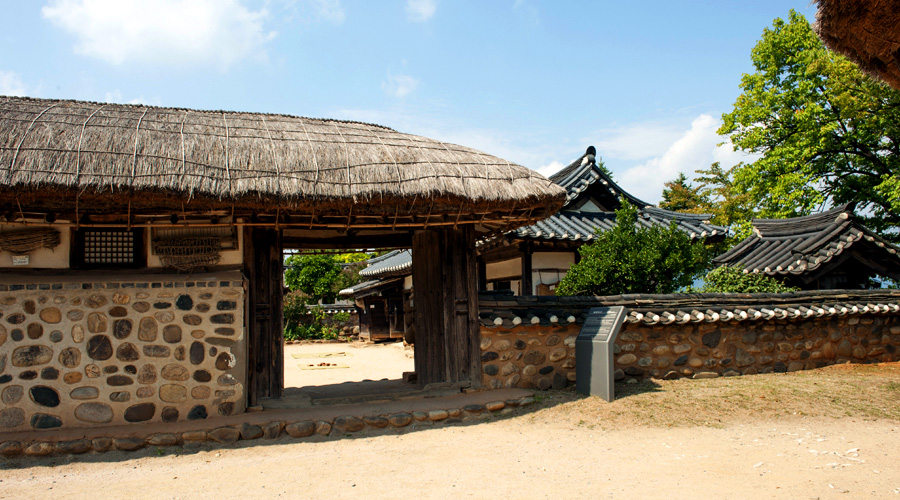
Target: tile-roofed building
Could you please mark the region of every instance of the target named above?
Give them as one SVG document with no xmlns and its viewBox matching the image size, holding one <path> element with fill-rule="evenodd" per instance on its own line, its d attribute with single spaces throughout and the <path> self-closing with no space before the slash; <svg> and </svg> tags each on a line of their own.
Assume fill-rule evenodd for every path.
<svg viewBox="0 0 900 500">
<path fill-rule="evenodd" d="M 752 220 L 753 234 L 714 260 L 717 264 L 739 266 L 749 273 L 761 273 L 784 280 L 787 284 L 805 289 L 863 288 L 870 287 L 870 278 L 881 276 L 900 282 L 900 256 L 896 247 L 864 226 L 854 214 L 854 205 L 848 204 L 817 214 L 787 219 L 756 219 Z"/>
<path fill-rule="evenodd" d="M 593 241 L 598 232 L 613 228 L 616 222 L 615 210 L 620 209 L 623 198 L 638 209 L 638 225 L 667 227 L 674 221 L 677 227 L 693 238 L 716 242 L 725 238 L 726 228 L 709 223 L 710 215 L 680 213 L 658 208 L 630 194 L 613 181 L 597 162 L 595 148 L 591 145 L 585 154 L 549 178 L 566 190 L 566 202 L 558 212 L 529 226 L 522 227 L 486 242 L 480 248 L 480 261 L 482 281 L 480 289 L 512 289 L 521 295 L 550 295 L 569 268 L 578 258 L 577 248 Z"/>
<path fill-rule="evenodd" d="M 412 285 L 412 262 L 411 249 L 391 251 L 368 260 L 367 267 L 360 271 L 358 275 L 369 280 L 339 291 L 339 295 L 352 298 L 355 302 L 359 316 L 361 337 L 370 341 L 393 338 L 406 338 L 410 343 L 413 339 L 413 314 L 406 314 L 411 307 L 409 303 Z"/>
</svg>

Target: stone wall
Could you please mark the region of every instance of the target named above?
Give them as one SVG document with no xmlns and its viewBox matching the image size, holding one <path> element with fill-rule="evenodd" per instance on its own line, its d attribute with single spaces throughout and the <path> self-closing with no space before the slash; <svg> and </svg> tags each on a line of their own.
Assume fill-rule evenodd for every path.
<svg viewBox="0 0 900 500">
<path fill-rule="evenodd" d="M 63 279 L 4 279 L 0 285 L 0 432 L 124 424 L 142 422 L 170 422 L 201 419 L 242 412 L 245 408 L 246 346 L 244 331 L 244 290 L 239 274 L 230 273 L 229 280 L 221 277 L 132 276 L 132 280 L 99 280 L 88 283 Z"/>
<path fill-rule="evenodd" d="M 833 314 L 820 314 L 825 309 L 807 304 L 798 308 L 817 312 L 790 319 L 763 319 L 746 316 L 741 320 L 721 320 L 694 314 L 694 321 L 649 324 L 642 320 L 624 322 L 614 346 L 614 366 L 616 381 L 635 381 L 645 378 L 707 378 L 812 369 L 836 363 L 864 363 L 900 361 L 900 307 L 890 301 L 863 303 L 846 309 L 843 314 L 832 306 L 825 306 Z M 575 342 L 589 307 L 603 305 L 602 298 L 578 304 L 549 300 L 529 303 L 516 297 L 512 302 L 482 301 L 481 341 L 484 387 L 561 388 L 575 381 Z M 647 304 L 634 300 L 632 307 L 647 310 Z M 667 314 L 658 307 L 655 316 Z M 700 301 L 704 311 L 712 310 Z"/>
</svg>

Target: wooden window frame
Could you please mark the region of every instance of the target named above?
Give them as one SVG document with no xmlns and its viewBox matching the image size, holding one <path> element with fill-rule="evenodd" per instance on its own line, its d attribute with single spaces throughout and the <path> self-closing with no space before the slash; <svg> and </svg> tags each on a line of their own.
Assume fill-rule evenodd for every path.
<svg viewBox="0 0 900 500">
<path fill-rule="evenodd" d="M 121 228 L 84 228 L 72 230 L 70 258 L 70 267 L 74 269 L 137 269 L 147 267 L 146 232 L 144 228 L 125 229 Z M 129 263 L 85 263 L 85 238 L 88 233 L 102 233 L 104 232 L 130 232 L 133 236 L 133 262 Z"/>
</svg>

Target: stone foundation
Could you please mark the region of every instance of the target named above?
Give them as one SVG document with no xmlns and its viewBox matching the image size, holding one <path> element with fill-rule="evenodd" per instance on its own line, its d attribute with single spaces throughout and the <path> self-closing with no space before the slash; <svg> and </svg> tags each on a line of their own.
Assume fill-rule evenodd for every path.
<svg viewBox="0 0 900 500">
<path fill-rule="evenodd" d="M 148 422 L 173 422 L 240 413 L 245 409 L 246 345 L 244 334 L 244 294 L 242 281 L 158 276 L 144 276 L 142 281 L 65 282 L 43 281 L 0 285 L 0 433 L 5 432 Z"/>
<path fill-rule="evenodd" d="M 670 379 L 687 377 L 695 379 L 812 369 L 838 363 L 867 363 L 900 361 L 900 314 L 892 306 L 863 307 L 851 314 L 768 320 L 720 320 L 648 325 L 645 321 L 625 322 L 614 344 L 615 380 L 634 381 L 646 378 Z M 575 382 L 575 341 L 589 308 L 601 305 L 604 298 L 583 299 L 581 305 L 573 300 L 544 300 L 527 304 L 528 298 L 511 298 L 504 301 L 482 301 L 482 383 L 489 388 L 511 387 L 547 389 L 564 387 Z M 635 301 L 632 306 L 647 309 L 645 304 Z M 704 310 L 710 310 L 710 304 L 701 304 Z M 752 302 L 751 296 L 743 299 Z"/>
</svg>

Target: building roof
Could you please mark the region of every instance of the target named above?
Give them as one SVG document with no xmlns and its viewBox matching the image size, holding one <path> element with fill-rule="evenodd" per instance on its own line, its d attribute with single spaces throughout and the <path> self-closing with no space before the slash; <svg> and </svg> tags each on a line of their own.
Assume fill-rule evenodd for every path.
<svg viewBox="0 0 900 500">
<path fill-rule="evenodd" d="M 857 64 L 865 71 L 885 81 L 895 88 L 900 89 L 900 65 L 898 65 L 898 49 L 900 49 L 900 0 L 818 0 L 818 9 L 816 17 L 815 29 L 828 47 L 846 56 Z"/>
<path fill-rule="evenodd" d="M 480 222 L 489 227 L 508 229 L 553 213 L 560 207 L 565 195 L 554 183 L 526 168 L 472 149 L 364 123 L 273 114 L 197 110 L 63 100 L 0 96 L 0 202 L 46 208 L 71 209 L 77 197 L 95 210 L 121 208 L 124 199 L 135 209 L 154 207 L 181 207 L 185 200 L 203 200 L 214 207 L 257 207 L 290 214 L 305 214 L 310 223 L 332 227 L 341 219 L 370 227 L 405 227 Z M 306 219 L 295 218 L 294 222 L 306 224 Z"/>
<path fill-rule="evenodd" d="M 866 263 L 880 274 L 893 277 L 900 274 L 900 256 L 897 248 L 861 224 L 854 214 L 852 203 L 817 214 L 787 219 L 756 219 L 752 220 L 753 234 L 739 243 L 727 252 L 713 259 L 718 264 L 740 266 L 747 272 L 760 273 L 775 276 L 803 275 L 840 261 L 852 252 L 874 253 L 877 257 L 867 259 Z"/>
<path fill-rule="evenodd" d="M 687 214 L 658 208 L 631 195 L 614 182 L 598 165 L 595 158 L 595 148 L 591 145 L 586 153 L 558 172 L 550 176 L 551 180 L 566 190 L 566 201 L 560 211 L 530 225 L 518 228 L 507 236 L 523 239 L 546 240 L 566 240 L 580 242 L 591 242 L 596 236 L 597 230 L 604 231 L 615 226 L 615 211 L 620 205 L 619 199 L 624 198 L 638 209 L 638 224 L 646 227 L 657 226 L 668 227 L 674 220 L 678 228 L 693 238 L 722 239 L 726 233 L 726 227 L 709 224 L 709 214 Z"/>
<path fill-rule="evenodd" d="M 343 289 L 338 292 L 338 295 L 349 297 L 360 298 L 377 293 L 384 287 L 403 281 L 398 276 L 393 278 L 375 279 L 359 283 L 353 286 Z"/>
<path fill-rule="evenodd" d="M 403 276 L 411 273 L 412 264 L 411 249 L 405 249 L 403 250 L 393 250 L 383 255 L 368 260 L 366 268 L 360 270 L 359 275 L 368 278 L 384 278 L 396 276 Z"/>
<path fill-rule="evenodd" d="M 895 315 L 900 312 L 900 291 L 883 289 L 870 290 L 836 290 L 802 291 L 779 294 L 721 294 L 634 294 L 599 297 L 583 296 L 569 297 L 543 296 L 479 295 L 479 317 L 483 327 L 512 328 L 516 326 L 532 324 L 551 325 L 582 324 L 592 307 L 622 306 L 626 308 L 625 322 L 651 325 L 719 323 L 726 322 L 756 322 L 813 318 L 835 318 L 868 315 Z"/>
</svg>

